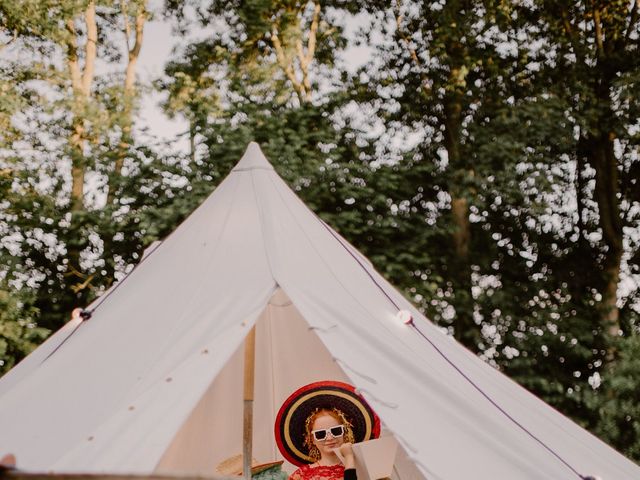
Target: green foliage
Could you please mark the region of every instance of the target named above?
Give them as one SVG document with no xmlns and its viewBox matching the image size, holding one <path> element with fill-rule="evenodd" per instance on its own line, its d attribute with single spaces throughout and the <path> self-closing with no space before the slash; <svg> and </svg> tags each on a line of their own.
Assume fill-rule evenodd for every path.
<svg viewBox="0 0 640 480">
<path fill-rule="evenodd" d="M 0 217 L 3 239 L 0 243 L 1 273 L 15 286 L 31 290 L 41 326 L 55 330 L 67 320 L 73 308 L 86 305 L 97 294 L 103 291 L 139 257 L 147 239 L 145 231 L 135 227 L 149 204 L 137 209 L 141 196 L 140 173 L 147 174 L 146 183 L 165 184 L 162 174 L 157 172 L 157 164 L 174 162 L 171 158 L 156 162 L 153 152 L 128 138 L 127 126 L 130 122 L 132 99 L 125 95 L 122 75 L 108 73 L 92 76 L 83 74 L 89 88 L 81 93 L 73 81 L 72 62 L 76 61 L 79 69 L 87 68 L 87 30 L 84 13 L 90 2 L 72 0 L 64 2 L 13 2 L 0 4 L 0 18 L 6 31 L 15 36 L 15 41 L 4 48 L 12 48 L 15 61 L 3 63 L 0 69 L 0 88 L 8 93 L 0 101 L 0 125 L 4 127 L 0 145 L 3 153 L 0 163 L 3 201 L 0 205 Z M 97 60 L 117 64 L 122 57 L 121 50 L 124 45 L 124 23 L 119 2 L 96 2 Z M 81 184 L 86 190 L 76 197 L 70 181 L 72 168 L 82 172 Z M 114 166 L 120 160 L 128 174 L 123 178 Z M 130 10 L 140 2 L 126 2 Z"/>
<path fill-rule="evenodd" d="M 3 287 L 0 291 L 0 376 L 6 372 L 31 351 L 48 336 L 49 331 L 43 328 L 37 327 L 35 321 L 38 312 L 27 304 L 19 297 L 19 293 L 15 293 Z"/>
<path fill-rule="evenodd" d="M 628 457 L 636 460 L 640 458 L 640 404 L 638 400 L 638 393 L 640 389 L 640 381 L 638 375 L 640 367 L 640 337 L 637 333 L 616 341 L 617 359 L 604 373 L 602 383 L 598 393 L 592 400 L 594 408 L 598 411 L 599 417 L 594 429 L 597 435 L 611 442 L 617 449 Z"/>
</svg>

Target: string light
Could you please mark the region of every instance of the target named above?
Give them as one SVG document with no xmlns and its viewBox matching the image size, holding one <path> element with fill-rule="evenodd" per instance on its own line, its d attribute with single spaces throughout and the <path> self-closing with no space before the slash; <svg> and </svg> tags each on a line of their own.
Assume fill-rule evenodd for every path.
<svg viewBox="0 0 640 480">
<path fill-rule="evenodd" d="M 411 313 L 407 310 L 399 310 L 396 315 L 396 317 L 398 320 L 406 325 L 412 325 L 413 323 L 413 317 Z"/>
</svg>

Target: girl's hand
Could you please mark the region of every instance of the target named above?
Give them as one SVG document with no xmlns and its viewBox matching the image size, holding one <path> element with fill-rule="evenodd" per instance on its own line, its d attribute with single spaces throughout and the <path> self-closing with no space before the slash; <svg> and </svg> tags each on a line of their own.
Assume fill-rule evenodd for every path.
<svg viewBox="0 0 640 480">
<path fill-rule="evenodd" d="M 345 469 L 355 468 L 355 460 L 353 451 L 352 447 L 352 443 L 344 443 L 339 447 L 339 451 L 344 460 L 343 464 Z"/>
</svg>

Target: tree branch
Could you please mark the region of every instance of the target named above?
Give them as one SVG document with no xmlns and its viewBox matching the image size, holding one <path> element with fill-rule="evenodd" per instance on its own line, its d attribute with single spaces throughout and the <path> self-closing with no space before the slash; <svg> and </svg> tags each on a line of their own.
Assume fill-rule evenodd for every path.
<svg viewBox="0 0 640 480">
<path fill-rule="evenodd" d="M 147 12 L 146 11 L 146 0 L 142 6 L 136 17 L 136 34 L 135 41 L 133 49 L 130 50 L 130 54 L 137 58 L 140 52 L 142 44 L 143 34 L 144 25 L 146 21 Z"/>
<path fill-rule="evenodd" d="M 132 116 L 135 91 L 135 69 L 142 45 L 144 25 L 146 20 L 146 0 L 142 1 L 138 8 L 136 15 L 135 30 L 135 44 L 130 49 L 130 40 L 131 32 L 129 20 L 129 13 L 125 6 L 124 0 L 122 0 L 121 5 L 122 9 L 122 13 L 125 17 L 125 34 L 127 38 L 128 61 L 125 74 L 124 87 L 124 113 L 121 122 L 122 133 L 119 148 L 118 154 L 115 161 L 113 174 L 108 183 L 107 188 L 107 205 L 112 204 L 115 198 L 115 190 L 114 179 L 119 178 L 132 141 Z"/>
<path fill-rule="evenodd" d="M 66 23 L 66 28 L 70 35 L 67 44 L 67 62 L 71 76 L 72 86 L 73 89 L 78 92 L 82 91 L 82 77 L 78 60 L 77 45 L 77 41 L 76 37 L 77 33 L 73 19 L 68 19 Z"/>
<path fill-rule="evenodd" d="M 304 53 L 302 43 L 302 39 L 298 39 L 296 42 L 296 50 L 301 69 L 304 71 L 306 69 L 307 65 L 307 59 Z"/>
<path fill-rule="evenodd" d="M 302 84 L 304 87 L 305 102 L 306 101 L 310 100 L 311 84 L 310 80 L 308 67 L 310 62 L 307 56 L 304 55 L 302 44 L 302 40 L 298 39 L 296 43 L 296 50 L 297 50 L 300 68 L 302 75 Z"/>
<path fill-rule="evenodd" d="M 321 8 L 320 4 L 316 1 L 314 8 L 314 13 L 312 21 L 310 28 L 309 36 L 307 48 L 306 65 L 310 64 L 315 54 L 318 27 Z"/>
<path fill-rule="evenodd" d="M 631 8 L 630 13 L 630 19 L 624 37 L 624 45 L 627 45 L 631 32 L 638 20 L 638 0 L 635 0 Z"/>
<path fill-rule="evenodd" d="M 79 272 L 77 272 L 79 277 L 84 278 L 84 281 L 71 286 L 71 290 L 75 293 L 77 293 L 85 289 L 90 286 L 91 282 L 94 278 L 95 277 L 95 273 L 90 275 L 85 275 Z"/>
<path fill-rule="evenodd" d="M 270 38 L 276 52 L 276 56 L 279 64 L 287 77 L 291 82 L 301 102 L 306 102 L 306 96 L 303 84 L 296 78 L 291 62 L 287 61 L 283 48 L 275 28 L 273 28 L 270 35 Z"/>
<path fill-rule="evenodd" d="M 566 10 L 563 9 L 561 13 L 563 26 L 565 31 L 567 34 L 577 60 L 584 64 L 584 59 L 575 34 L 572 25 L 568 19 Z"/>
<path fill-rule="evenodd" d="M 411 47 L 411 43 L 409 38 L 402 28 L 403 15 L 400 10 L 399 0 L 395 4 L 394 15 L 396 22 L 397 31 L 400 38 L 404 43 L 415 66 L 419 69 L 422 88 L 427 95 L 430 91 L 428 80 L 422 69 L 422 64 L 416 50 Z"/>
<path fill-rule="evenodd" d="M 124 19 L 124 24 L 126 40 L 126 44 L 127 52 L 131 51 L 130 50 L 130 40 L 131 32 L 128 12 L 126 0 L 121 0 L 120 5 L 121 9 Z"/>
<path fill-rule="evenodd" d="M 127 36 L 128 60 L 125 79 L 125 94 L 129 94 L 132 93 L 135 81 L 135 66 L 141 50 L 143 38 L 143 34 L 146 17 L 146 1 L 144 1 L 137 12 L 135 26 L 135 41 L 133 46 L 129 50 L 130 42 L 130 30 L 128 18 L 128 13 L 124 13 L 126 18 L 125 25 Z"/>
<path fill-rule="evenodd" d="M 317 40 L 317 33 L 321 8 L 320 4 L 316 2 L 314 5 L 314 12 L 309 31 L 309 37 L 307 43 L 307 51 L 305 55 L 302 42 L 302 38 L 299 38 L 296 43 L 296 49 L 301 72 L 302 74 L 302 83 L 304 87 L 305 101 L 310 101 L 311 97 L 311 84 L 309 72 L 309 67 L 314 58 Z"/>
</svg>

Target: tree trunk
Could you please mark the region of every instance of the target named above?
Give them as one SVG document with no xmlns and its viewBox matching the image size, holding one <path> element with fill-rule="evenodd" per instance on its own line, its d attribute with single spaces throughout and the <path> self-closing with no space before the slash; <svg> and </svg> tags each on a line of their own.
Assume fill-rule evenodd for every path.
<svg viewBox="0 0 640 480">
<path fill-rule="evenodd" d="M 80 119 L 74 120 L 73 131 L 69 141 L 72 154 L 72 176 L 71 199 L 71 211 L 73 215 L 84 210 L 84 184 L 85 174 L 83 145 L 84 141 L 84 130 Z"/>
<path fill-rule="evenodd" d="M 286 56 L 287 45 L 283 45 L 280 37 L 280 33 L 276 24 L 272 25 L 270 36 L 271 42 L 275 52 L 278 64 L 290 82 L 301 104 L 309 103 L 312 99 L 312 86 L 309 68 L 315 56 L 318 30 L 320 22 L 321 6 L 317 0 L 314 4 L 313 16 L 309 28 L 306 50 L 302 40 L 302 31 L 300 27 L 299 32 L 299 36 L 296 41 L 295 46 L 298 67 L 300 79 L 296 70 L 295 58 Z"/>
<path fill-rule="evenodd" d="M 602 323 L 608 333 L 613 336 L 617 336 L 620 328 L 619 311 L 617 304 L 617 291 L 620 278 L 620 271 L 623 252 L 623 235 L 622 222 L 620 215 L 617 161 L 614 150 L 613 133 L 605 132 L 598 137 L 591 139 L 590 161 L 596 172 L 596 179 L 595 194 L 599 212 L 599 221 L 607 251 L 606 250 L 603 268 L 604 282 L 601 307 L 602 315 Z"/>
<path fill-rule="evenodd" d="M 445 97 L 444 106 L 444 144 L 448 153 L 449 167 L 454 173 L 452 177 L 455 183 L 450 187 L 452 218 L 454 229 L 452 236 L 454 251 L 452 262 L 450 266 L 454 292 L 454 305 L 456 312 L 454 335 L 457 340 L 473 351 L 477 351 L 479 338 L 478 328 L 473 318 L 473 311 L 474 305 L 471 288 L 471 275 L 470 252 L 471 231 L 469 217 L 469 207 L 464 184 L 469 173 L 463 164 L 460 151 L 461 143 L 462 113 L 462 102 L 461 93 L 456 90 Z M 452 68 L 452 78 L 458 74 Z"/>
<path fill-rule="evenodd" d="M 93 79 L 97 48 L 97 28 L 94 2 L 90 2 L 85 10 L 84 15 L 87 36 L 85 48 L 84 68 L 80 68 L 75 24 L 72 18 L 67 23 L 67 29 L 70 35 L 67 47 L 67 63 L 73 89 L 74 116 L 72 126 L 72 132 L 69 141 L 72 165 L 72 181 L 70 201 L 71 209 L 71 215 L 70 236 L 67 247 L 68 269 L 67 275 L 72 275 L 82 280 L 86 277 L 82 272 L 80 264 L 80 254 L 84 244 L 84 240 L 81 232 L 82 216 L 85 209 L 84 200 L 84 185 L 86 169 L 86 162 L 84 149 L 86 138 L 85 122 L 86 108 L 90 98 Z"/>
<path fill-rule="evenodd" d="M 444 145 L 448 155 L 449 168 L 453 173 L 450 189 L 453 229 L 452 237 L 454 249 L 451 262 L 449 266 L 453 285 L 454 303 L 456 314 L 454 329 L 454 337 L 472 351 L 477 351 L 480 338 L 479 330 L 473 318 L 474 304 L 472 294 L 470 251 L 471 229 L 469 218 L 469 205 L 465 182 L 474 174 L 464 163 L 461 154 L 461 146 L 463 113 L 463 96 L 466 85 L 465 72 L 463 68 L 465 55 L 463 44 L 456 39 L 446 43 L 446 47 L 450 71 L 446 93 L 443 104 Z M 395 2 L 394 9 L 396 32 L 400 41 L 404 44 L 415 67 L 420 70 L 421 90 L 427 99 L 432 95 L 429 79 L 425 73 L 420 56 L 414 47 L 411 38 L 411 33 L 406 31 L 403 25 L 404 18 L 399 2 Z M 454 11 L 459 11 L 457 3 L 453 2 L 447 6 Z"/>
</svg>

